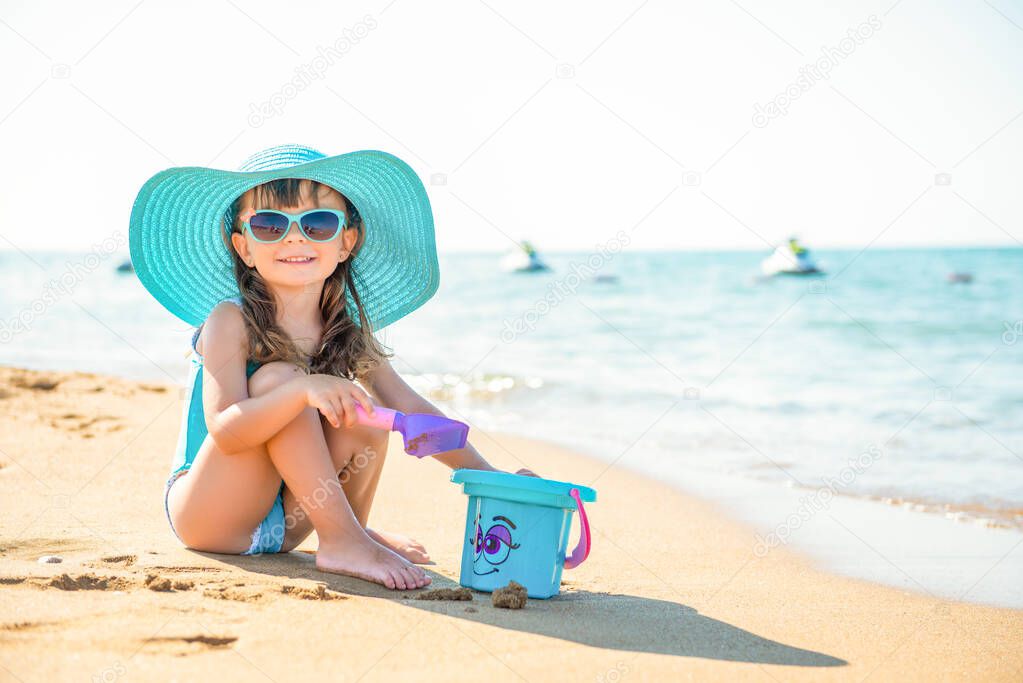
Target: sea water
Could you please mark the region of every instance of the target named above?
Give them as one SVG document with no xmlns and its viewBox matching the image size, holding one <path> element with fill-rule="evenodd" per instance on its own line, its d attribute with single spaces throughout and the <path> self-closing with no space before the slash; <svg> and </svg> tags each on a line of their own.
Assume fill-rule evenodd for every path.
<svg viewBox="0 0 1023 683">
<path fill-rule="evenodd" d="M 761 277 L 762 252 L 677 252 L 561 253 L 548 255 L 549 272 L 505 273 L 500 254 L 442 254 L 439 293 L 419 310 L 378 334 L 395 353 L 392 362 L 416 390 L 451 413 L 476 425 L 560 442 L 618 465 L 673 478 L 702 472 L 760 481 L 771 485 L 876 499 L 991 525 L 1023 527 L 1023 395 L 1019 384 L 1023 348 L 1023 249 L 878 249 L 818 252 L 823 277 Z M 132 273 L 115 272 L 124 255 L 9 251 L 0 252 L 0 363 L 40 369 L 77 369 L 149 380 L 184 382 L 191 328 L 156 304 Z M 543 466 L 524 453 L 510 455 L 541 472 Z M 949 282 L 952 272 L 972 274 L 972 282 Z M 473 441 L 484 454 L 497 446 Z"/>
</svg>

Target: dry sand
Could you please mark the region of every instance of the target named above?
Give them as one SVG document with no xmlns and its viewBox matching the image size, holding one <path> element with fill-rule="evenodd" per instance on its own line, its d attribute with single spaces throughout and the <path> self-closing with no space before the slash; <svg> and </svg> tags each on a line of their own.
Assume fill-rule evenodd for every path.
<svg viewBox="0 0 1023 683">
<path fill-rule="evenodd" d="M 945 601 L 828 574 L 781 547 L 760 558 L 753 555 L 753 533 L 714 506 L 637 475 L 544 443 L 472 430 L 472 442 L 499 467 L 528 466 L 544 476 L 594 485 L 599 501 L 588 508 L 595 535 L 591 556 L 581 567 L 567 572 L 560 597 L 529 601 L 523 610 L 495 609 L 486 594 L 475 593 L 472 602 L 418 600 L 354 579 L 323 574 L 314 568 L 315 535 L 291 554 L 244 557 L 193 552 L 180 546 L 167 525 L 161 495 L 179 429 L 180 391 L 172 385 L 145 384 L 83 373 L 36 372 L 0 367 L 0 681 L 119 680 L 399 680 L 428 678 L 471 681 L 814 680 L 1023 680 L 1023 612 Z M 423 541 L 435 560 L 432 589 L 456 586 L 466 500 L 441 464 L 405 456 L 393 440 L 370 524 L 377 528 L 406 532 Z M 39 564 L 44 555 L 60 555 L 60 564 Z"/>
</svg>

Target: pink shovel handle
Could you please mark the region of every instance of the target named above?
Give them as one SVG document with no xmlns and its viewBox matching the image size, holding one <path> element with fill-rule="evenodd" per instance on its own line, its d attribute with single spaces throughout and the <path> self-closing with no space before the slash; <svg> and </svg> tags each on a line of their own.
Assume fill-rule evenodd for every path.
<svg viewBox="0 0 1023 683">
<path fill-rule="evenodd" d="M 591 541 L 591 534 L 587 516 L 578 489 L 572 488 L 568 494 L 576 501 L 579 514 L 581 529 L 579 541 L 576 547 L 573 551 L 570 556 L 566 557 L 564 564 L 564 568 L 571 569 L 580 565 L 583 561 L 587 559 L 590 549 Z"/>
<path fill-rule="evenodd" d="M 395 417 L 397 413 L 393 410 L 379 406 L 374 406 L 374 414 L 371 418 L 362 407 L 361 404 L 356 403 L 355 407 L 358 423 L 366 426 L 373 427 L 389 431 L 393 428 Z"/>
</svg>

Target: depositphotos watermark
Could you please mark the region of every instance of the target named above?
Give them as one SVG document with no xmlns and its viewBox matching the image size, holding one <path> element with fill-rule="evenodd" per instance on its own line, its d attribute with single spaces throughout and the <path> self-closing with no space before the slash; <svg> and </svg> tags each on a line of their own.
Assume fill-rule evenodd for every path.
<svg viewBox="0 0 1023 683">
<path fill-rule="evenodd" d="M 329 496 L 331 489 L 335 489 L 343 495 L 343 486 L 348 483 L 351 477 L 365 469 L 378 457 L 377 451 L 370 446 L 365 446 L 360 452 L 356 453 L 337 477 L 327 481 L 320 479 L 319 484 L 314 490 L 311 497 L 307 494 L 300 501 L 299 509 L 296 514 L 286 513 L 283 525 L 285 530 L 293 528 L 300 522 L 306 519 L 309 510 L 322 508 Z"/>
<path fill-rule="evenodd" d="M 791 103 L 813 88 L 820 81 L 830 78 L 831 71 L 852 54 L 863 43 L 882 28 L 881 20 L 875 15 L 870 15 L 867 20 L 855 28 L 848 29 L 847 37 L 843 38 L 834 46 L 825 46 L 821 48 L 821 56 L 813 62 L 807 64 L 800 68 L 796 79 L 764 105 L 755 104 L 752 122 L 755 127 L 764 129 L 773 119 L 786 115 Z"/>
<path fill-rule="evenodd" d="M 127 673 L 127 669 L 119 659 L 112 665 L 92 675 L 91 680 L 94 683 L 113 683 L 118 680 Z"/>
<path fill-rule="evenodd" d="M 535 328 L 539 320 L 569 296 L 574 294 L 582 282 L 593 276 L 607 263 L 625 247 L 631 243 L 631 239 L 625 231 L 619 230 L 616 235 L 603 244 L 596 246 L 596 250 L 581 264 L 573 261 L 570 266 L 571 272 L 563 279 L 558 279 L 548 285 L 546 294 L 522 314 L 513 320 L 504 319 L 504 327 L 499 336 L 504 343 L 511 343 L 521 335 Z"/>
<path fill-rule="evenodd" d="M 8 320 L 0 320 L 0 344 L 6 344 L 19 334 L 29 331 L 36 320 L 40 317 L 63 296 L 70 296 L 78 285 L 89 275 L 95 271 L 114 253 L 127 244 L 127 239 L 123 232 L 117 230 L 97 244 L 93 244 L 89 253 L 79 260 L 73 261 L 65 261 L 65 272 L 57 279 L 51 278 L 44 286 L 42 295 L 34 299 L 21 309 L 16 316 Z"/>
<path fill-rule="evenodd" d="M 834 496 L 854 482 L 856 478 L 883 457 L 883 452 L 879 447 L 872 445 L 855 459 L 850 458 L 836 477 L 823 477 L 824 486 L 819 487 L 809 494 L 801 497 L 797 509 L 764 538 L 757 533 L 754 553 L 758 558 L 763 557 L 773 548 L 786 543 L 794 532 L 818 513 L 828 508 Z"/>
<path fill-rule="evenodd" d="M 1023 337 L 1023 318 L 1012 323 L 1008 322 L 1003 322 L 1004 330 L 1002 337 L 1003 343 L 1007 345 L 1015 345 L 1020 338 Z"/>
<path fill-rule="evenodd" d="M 612 667 L 596 676 L 596 683 L 619 683 L 630 670 L 629 662 L 624 661 L 618 661 L 614 667 Z"/>
<path fill-rule="evenodd" d="M 322 79 L 327 71 L 339 61 L 357 44 L 379 25 L 373 15 L 366 15 L 362 21 L 342 30 L 342 35 L 331 44 L 325 47 L 321 45 L 316 48 L 317 56 L 308 62 L 295 67 L 296 76 L 285 83 L 265 101 L 258 103 L 250 102 L 250 112 L 247 118 L 248 124 L 255 129 L 262 126 L 265 121 L 282 114 L 287 103 L 297 97 L 299 93 L 307 88 L 316 80 Z"/>
</svg>

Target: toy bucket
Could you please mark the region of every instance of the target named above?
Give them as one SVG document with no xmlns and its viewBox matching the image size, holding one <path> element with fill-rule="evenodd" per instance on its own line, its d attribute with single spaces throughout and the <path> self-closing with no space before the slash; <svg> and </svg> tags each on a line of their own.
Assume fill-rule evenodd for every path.
<svg viewBox="0 0 1023 683">
<path fill-rule="evenodd" d="M 500 472 L 460 469 L 452 474 L 450 481 L 463 484 L 463 492 L 469 497 L 459 584 L 479 591 L 492 592 L 513 580 L 524 586 L 530 598 L 546 598 L 559 594 L 562 568 L 575 568 L 587 558 L 590 547 L 590 531 L 583 502 L 595 502 L 597 493 L 591 488 L 570 483 Z M 566 555 L 573 514 L 578 509 L 581 529 L 579 543 L 570 555 Z"/>
</svg>

